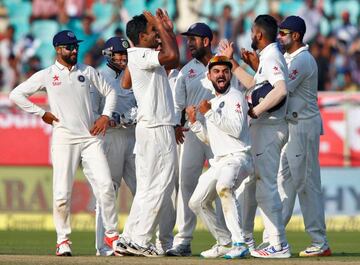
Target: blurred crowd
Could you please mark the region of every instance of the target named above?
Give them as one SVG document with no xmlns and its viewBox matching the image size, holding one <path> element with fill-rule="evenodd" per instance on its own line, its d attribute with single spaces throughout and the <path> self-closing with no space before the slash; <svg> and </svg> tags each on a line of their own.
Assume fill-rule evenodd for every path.
<svg viewBox="0 0 360 265">
<path fill-rule="evenodd" d="M 360 91 L 360 1 L 356 0 L 237 0 L 230 1 L 218 0 L 62 0 L 0 0 L 0 92 L 7 93 L 23 80 L 27 78 L 40 69 L 53 63 L 55 56 L 51 41 L 54 34 L 58 31 L 64 29 L 71 29 L 79 39 L 85 40 L 80 44 L 79 55 L 79 61 L 101 69 L 105 62 L 101 54 L 105 39 L 113 36 L 124 36 L 125 25 L 130 18 L 145 9 L 153 11 L 158 7 L 164 7 L 175 22 L 177 32 L 186 31 L 187 27 L 196 21 L 203 21 L 211 25 L 215 36 L 212 43 L 214 54 L 218 43 L 222 38 L 226 38 L 234 42 L 237 50 L 241 48 L 251 49 L 250 27 L 251 23 L 258 14 L 267 13 L 275 17 L 279 22 L 288 15 L 299 15 L 305 20 L 307 27 L 305 42 L 309 44 L 310 49 L 318 64 L 319 72 L 319 91 Z M 182 64 L 186 63 L 191 57 L 186 47 L 186 40 L 179 35 L 178 40 Z"/>
</svg>

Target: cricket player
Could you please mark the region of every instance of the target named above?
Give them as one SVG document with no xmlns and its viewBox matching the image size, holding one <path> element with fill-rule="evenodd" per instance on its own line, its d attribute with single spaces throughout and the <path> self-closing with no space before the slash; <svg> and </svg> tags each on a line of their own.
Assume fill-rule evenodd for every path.
<svg viewBox="0 0 360 265">
<path fill-rule="evenodd" d="M 107 67 L 101 73 L 106 81 L 111 85 L 116 92 L 117 98 L 116 108 L 112 114 L 107 132 L 104 139 L 104 144 L 105 152 L 109 166 L 116 194 L 117 194 L 123 178 L 133 196 L 135 195 L 136 187 L 135 162 L 134 148 L 135 144 L 135 128 L 137 108 L 135 97 L 131 89 L 123 89 L 120 84 L 127 62 L 127 50 L 130 46 L 128 41 L 120 37 L 112 37 L 105 42 L 103 53 L 107 61 Z M 101 206 L 98 201 L 96 204 L 96 245 L 97 255 L 108 256 L 113 254 L 113 250 L 104 244 L 103 236 L 104 232 L 104 228 L 101 213 Z M 95 115 L 101 115 L 105 104 L 105 99 L 96 89 L 92 89 L 91 92 Z M 127 236 L 122 235 L 123 238 Z"/>
<path fill-rule="evenodd" d="M 242 230 L 239 224 L 238 204 L 235 193 L 240 184 L 248 175 L 253 173 L 253 162 L 250 150 L 250 139 L 247 118 L 248 107 L 243 94 L 230 84 L 232 63 L 226 56 L 214 56 L 209 62 L 207 76 L 214 86 L 217 96 L 209 101 L 205 100 L 201 102 L 198 108 L 205 118 L 205 125 L 196 120 L 196 106 L 190 106 L 186 108 L 189 119 L 189 126 L 199 139 L 210 145 L 215 157 L 210 160 L 211 167 L 200 176 L 198 184 L 190 200 L 189 205 L 192 210 L 201 217 L 218 243 L 207 251 L 203 251 L 200 255 L 205 258 L 215 258 L 223 256 L 228 259 L 243 258 L 249 251 L 246 245 Z M 227 241 L 227 230 L 217 224 L 216 215 L 212 203 L 218 194 L 223 208 L 226 224 L 231 233 L 232 238 L 232 248 L 228 247 L 231 242 Z"/>
<path fill-rule="evenodd" d="M 96 199 L 100 204 L 105 230 L 105 242 L 117 254 L 117 244 L 118 240 L 116 202 L 116 198 L 109 168 L 103 148 L 101 137 L 105 132 L 112 113 L 116 105 L 116 95 L 115 91 L 96 70 L 89 66 L 77 63 L 77 59 L 80 39 L 79 41 L 72 31 L 64 30 L 56 34 L 53 39 L 53 45 L 56 51 L 56 60 L 55 64 L 36 73 L 18 86 L 10 94 L 10 99 L 25 111 L 42 117 L 44 122 L 53 126 L 51 153 L 53 168 L 53 209 L 54 221 L 57 234 L 56 256 L 71 256 L 70 239 L 71 230 L 70 223 L 70 201 L 75 173 L 81 160 L 85 174 L 95 193 Z M 107 99 L 100 118 L 95 119 L 92 108 L 90 89 L 93 86 Z M 46 111 L 29 101 L 29 96 L 40 90 L 46 90 L 51 111 Z"/>
<path fill-rule="evenodd" d="M 189 27 L 188 31 L 181 34 L 188 37 L 187 43 L 191 52 L 193 59 L 189 62 L 181 69 L 176 81 L 175 88 L 175 101 L 176 131 L 176 139 L 178 144 L 182 144 L 179 162 L 179 189 L 177 201 L 177 214 L 176 221 L 178 232 L 175 236 L 173 248 L 165 252 L 167 256 L 191 256 L 191 242 L 196 225 L 196 217 L 192 210 L 188 206 L 189 201 L 196 187 L 200 175 L 201 175 L 205 161 L 213 157 L 213 154 L 210 147 L 199 140 L 193 132 L 181 126 L 181 118 L 182 112 L 187 106 L 194 105 L 198 105 L 203 99 L 208 100 L 214 97 L 212 84 L 206 76 L 208 62 L 212 57 L 211 46 L 211 42 L 213 35 L 209 26 L 204 23 L 195 23 Z M 204 121 L 203 115 L 197 112 L 198 120 Z M 217 212 L 221 211 L 221 205 L 219 209 Z M 230 232 L 228 236 L 230 241 Z"/>
<path fill-rule="evenodd" d="M 251 253 L 252 256 L 262 258 L 289 258 L 291 255 L 289 246 L 286 240 L 284 223 L 282 217 L 282 205 L 278 191 L 277 178 L 281 151 L 288 138 L 288 125 L 285 119 L 286 113 L 287 83 L 288 71 L 284 57 L 278 48 L 276 42 L 278 28 L 276 20 L 269 15 L 259 15 L 255 20 L 251 30 L 252 44 L 252 48 L 259 53 L 259 64 L 255 76 L 252 76 L 239 66 L 236 61 L 232 59 L 233 66 L 233 73 L 247 89 L 253 89 L 252 93 L 261 97 L 253 97 L 253 104 L 257 101 L 257 105 L 250 108 L 248 113 L 251 118 L 250 123 L 250 131 L 252 147 L 252 152 L 255 165 L 256 189 L 256 199 L 263 219 L 264 225 L 269 237 L 269 246 L 260 250 L 256 250 Z M 221 42 L 220 47 L 221 53 L 231 58 L 233 55 L 233 50 L 232 45 L 227 42 Z M 264 91 L 270 87 L 270 92 L 266 95 L 262 95 Z"/>
<path fill-rule="evenodd" d="M 177 158 L 174 128 L 175 124 L 174 105 L 168 78 L 166 74 L 165 67 L 169 69 L 176 68 L 179 62 L 179 53 L 172 22 L 163 10 L 158 9 L 155 16 L 146 10 L 142 15 L 136 16 L 127 23 L 126 30 L 127 35 L 135 47 L 128 49 L 128 67 L 131 77 L 132 86 L 138 106 L 136 133 L 136 143 L 135 147 L 136 159 L 137 190 L 128 219 L 137 222 L 131 234 L 131 241 L 127 246 L 126 250 L 131 253 L 151 257 L 156 256 L 160 254 L 151 242 L 152 237 L 159 222 L 160 217 L 172 202 L 171 197 L 174 189 Z M 161 52 L 154 49 L 158 46 L 157 37 L 161 38 L 162 46 Z"/>
<path fill-rule="evenodd" d="M 298 16 L 290 16 L 280 23 L 279 29 L 278 40 L 285 50 L 285 58 L 289 71 L 288 89 L 289 93 L 288 111 L 289 129 L 289 139 L 282 154 L 279 173 L 279 191 L 283 206 L 283 216 L 285 226 L 289 221 L 293 211 L 296 195 L 298 195 L 301 209 L 303 216 L 305 225 L 305 229 L 312 239 L 312 244 L 298 255 L 302 256 L 331 256 L 331 251 L 327 241 L 323 199 L 321 187 L 321 181 L 319 161 L 318 157 L 319 153 L 319 149 L 320 135 L 323 134 L 322 127 L 322 122 L 317 102 L 317 95 L 318 73 L 316 62 L 309 51 L 309 47 L 303 43 L 303 38 L 306 31 L 306 26 L 304 20 Z"/>
</svg>

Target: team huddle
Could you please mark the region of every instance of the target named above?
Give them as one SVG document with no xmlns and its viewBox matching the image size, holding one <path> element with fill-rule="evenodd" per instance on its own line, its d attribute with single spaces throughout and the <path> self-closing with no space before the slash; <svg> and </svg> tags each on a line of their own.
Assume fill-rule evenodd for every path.
<svg viewBox="0 0 360 265">
<path fill-rule="evenodd" d="M 37 115 L 53 127 L 51 150 L 53 169 L 53 215 L 57 235 L 56 256 L 71 256 L 70 206 L 74 175 L 80 163 L 96 197 L 96 254 L 100 256 L 114 256 L 133 255 L 149 257 L 168 256 L 192 256 L 191 243 L 196 225 L 196 216 L 200 217 L 216 241 L 213 247 L 200 253 L 203 258 L 237 259 L 249 255 L 259 258 L 288 258 L 292 255 L 290 245 L 286 238 L 285 228 L 292 215 L 296 196 L 298 196 L 306 230 L 313 241 L 299 256 L 331 256 L 331 251 L 327 241 L 318 156 L 322 122 L 317 103 L 317 65 L 303 40 L 306 29 L 304 20 L 297 16 L 290 16 L 280 23 L 269 15 L 258 15 L 251 28 L 252 51 L 241 49 L 241 59 L 255 71 L 254 77 L 242 68 L 234 58 L 234 45 L 226 40 L 221 41 L 216 55 L 212 54 L 212 32 L 208 25 L 199 22 L 192 25 L 182 35 L 187 36 L 187 44 L 193 58 L 179 70 L 179 50 L 173 29 L 173 24 L 164 10 L 158 9 L 154 15 L 147 11 L 129 21 L 126 26 L 126 34 L 130 41 L 119 37 L 113 37 L 106 41 L 103 52 L 108 64 L 100 73 L 92 67 L 76 62 L 80 40 L 69 30 L 58 32 L 52 40 L 56 52 L 56 63 L 38 72 L 16 87 L 10 94 L 10 99 L 25 111 Z M 122 178 L 134 196 L 130 212 L 122 233 L 118 232 L 116 199 Z M 51 110 L 46 111 L 30 101 L 28 97 L 39 90 L 46 90 Z M 255 213 L 258 208 L 264 224 L 263 243 L 256 245 L 253 236 Z M 203 172 L 205 160 L 209 161 L 209 169 Z M 176 224 L 178 234 L 172 235 Z"/>
</svg>

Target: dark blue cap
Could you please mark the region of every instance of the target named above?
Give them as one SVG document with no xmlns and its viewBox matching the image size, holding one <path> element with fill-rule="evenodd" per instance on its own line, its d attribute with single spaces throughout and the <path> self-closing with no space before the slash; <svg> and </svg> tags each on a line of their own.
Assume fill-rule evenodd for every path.
<svg viewBox="0 0 360 265">
<path fill-rule="evenodd" d="M 266 96 L 273 88 L 273 87 L 270 83 L 266 82 L 263 83 L 258 85 L 260 86 L 253 90 L 251 95 L 252 105 L 254 107 L 258 105 Z M 266 111 L 270 113 L 279 109 L 284 105 L 286 101 L 286 96 L 283 100 L 273 107 Z"/>
<path fill-rule="evenodd" d="M 69 30 L 65 30 L 58 32 L 53 38 L 53 46 L 56 47 L 60 45 L 65 45 L 78 43 L 83 41 L 82 40 L 78 40 L 73 32 Z"/>
<path fill-rule="evenodd" d="M 212 31 L 209 26 L 204 23 L 199 22 L 191 25 L 186 32 L 181 33 L 181 35 L 190 36 L 208 37 L 211 42 L 213 35 Z"/>
<path fill-rule="evenodd" d="M 286 18 L 280 23 L 279 28 L 281 29 L 285 29 L 292 30 L 290 31 L 301 33 L 299 34 L 304 35 L 306 31 L 306 26 L 305 22 L 301 17 L 297 16 L 289 16 Z"/>
<path fill-rule="evenodd" d="M 109 39 L 105 42 L 104 49 L 114 53 L 121 52 L 125 52 L 130 46 L 129 42 L 125 39 L 120 37 L 113 37 Z"/>
</svg>

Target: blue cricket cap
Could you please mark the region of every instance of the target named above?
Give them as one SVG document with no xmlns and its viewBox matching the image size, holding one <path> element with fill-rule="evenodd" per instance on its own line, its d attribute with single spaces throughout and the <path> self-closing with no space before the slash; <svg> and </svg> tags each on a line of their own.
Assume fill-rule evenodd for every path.
<svg viewBox="0 0 360 265">
<path fill-rule="evenodd" d="M 109 39 L 105 42 L 104 49 L 105 51 L 105 49 L 114 53 L 123 52 L 125 52 L 130 46 L 129 42 L 126 39 L 119 37 L 116 36 Z"/>
<path fill-rule="evenodd" d="M 181 33 L 181 35 L 190 36 L 208 37 L 210 41 L 213 39 L 213 35 L 212 31 L 208 25 L 204 23 L 198 22 L 191 25 L 186 32 Z"/>
<path fill-rule="evenodd" d="M 305 34 L 306 30 L 306 26 L 305 22 L 301 17 L 297 16 L 288 16 L 280 23 L 279 28 L 281 29 L 285 29 L 300 33 L 303 36 Z"/>
<path fill-rule="evenodd" d="M 53 46 L 56 47 L 62 45 L 74 44 L 84 41 L 82 40 L 78 40 L 73 32 L 69 30 L 65 30 L 58 32 L 53 38 Z"/>
</svg>

